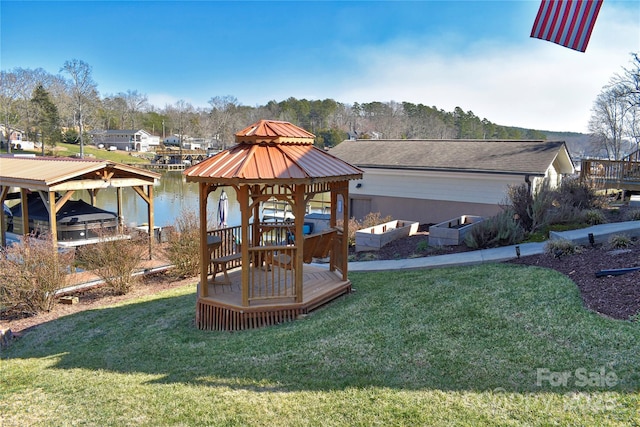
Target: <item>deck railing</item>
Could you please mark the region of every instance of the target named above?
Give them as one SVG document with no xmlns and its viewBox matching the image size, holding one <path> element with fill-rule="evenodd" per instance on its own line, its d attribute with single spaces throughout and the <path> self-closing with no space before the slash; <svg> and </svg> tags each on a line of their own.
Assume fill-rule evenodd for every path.
<svg viewBox="0 0 640 427">
<path fill-rule="evenodd" d="M 623 160 L 616 161 L 612 160 L 588 159 L 583 159 L 581 163 L 581 168 L 580 175 L 581 179 L 589 181 L 597 188 L 609 188 L 628 189 L 640 186 L 640 162 L 638 159 L 638 154 L 634 153 Z"/>
</svg>

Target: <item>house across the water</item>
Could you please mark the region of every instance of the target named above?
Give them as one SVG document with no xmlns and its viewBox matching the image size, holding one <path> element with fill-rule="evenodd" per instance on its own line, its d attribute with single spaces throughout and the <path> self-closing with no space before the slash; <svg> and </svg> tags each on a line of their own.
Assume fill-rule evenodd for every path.
<svg viewBox="0 0 640 427">
<path fill-rule="evenodd" d="M 125 151 L 132 151 L 145 152 L 160 145 L 160 137 L 153 135 L 146 131 L 142 130 L 115 130 L 97 131 L 92 133 L 93 140 L 95 145 L 102 145 L 106 148 L 114 147 L 114 149 Z"/>
<path fill-rule="evenodd" d="M 350 215 L 360 220 L 370 212 L 379 212 L 385 216 L 415 220 L 424 223 L 436 223 L 462 215 L 492 216 L 500 211 L 500 205 L 505 202 L 509 185 L 528 184 L 533 192 L 545 180 L 553 187 L 559 184 L 563 177 L 574 174 L 575 170 L 565 143 L 560 141 L 503 140 L 347 140 L 332 148 L 329 153 L 364 170 L 363 179 L 350 182 L 349 196 Z"/>
</svg>

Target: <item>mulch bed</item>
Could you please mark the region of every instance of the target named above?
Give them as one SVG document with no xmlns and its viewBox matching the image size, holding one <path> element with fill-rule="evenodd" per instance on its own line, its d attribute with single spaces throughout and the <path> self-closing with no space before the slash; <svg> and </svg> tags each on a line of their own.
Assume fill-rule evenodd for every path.
<svg viewBox="0 0 640 427">
<path fill-rule="evenodd" d="M 631 272 L 621 275 L 612 275 L 601 277 L 596 277 L 596 273 L 601 271 L 634 267 L 640 267 L 640 242 L 636 242 L 633 246 L 627 249 L 610 249 L 603 245 L 583 248 L 581 252 L 577 254 L 558 257 L 548 254 L 533 255 L 512 260 L 507 262 L 514 264 L 537 266 L 556 270 L 570 278 L 579 288 L 584 305 L 589 309 L 612 318 L 627 320 L 640 314 L 640 271 Z"/>
</svg>

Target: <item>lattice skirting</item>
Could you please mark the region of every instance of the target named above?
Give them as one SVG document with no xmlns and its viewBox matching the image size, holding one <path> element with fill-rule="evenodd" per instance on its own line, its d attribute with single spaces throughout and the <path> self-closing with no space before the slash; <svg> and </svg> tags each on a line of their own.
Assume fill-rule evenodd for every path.
<svg viewBox="0 0 640 427">
<path fill-rule="evenodd" d="M 202 300 L 198 300 L 196 308 L 196 325 L 198 329 L 205 330 L 212 330 L 235 331 L 265 327 L 295 320 L 301 315 L 305 314 L 339 296 L 351 291 L 350 282 L 348 285 L 322 299 L 309 304 L 297 305 L 295 307 L 255 308 L 250 310 L 219 305 L 212 301 Z"/>
</svg>

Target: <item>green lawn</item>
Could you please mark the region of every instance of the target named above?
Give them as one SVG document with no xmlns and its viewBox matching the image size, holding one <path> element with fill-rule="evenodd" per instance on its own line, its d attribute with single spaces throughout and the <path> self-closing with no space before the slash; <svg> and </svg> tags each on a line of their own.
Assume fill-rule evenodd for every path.
<svg viewBox="0 0 640 427">
<path fill-rule="evenodd" d="M 86 158 L 91 158 L 107 160 L 122 163 L 149 163 L 149 160 L 142 157 L 136 156 L 140 153 L 133 153 L 135 156 L 126 151 L 110 151 L 103 149 L 99 149 L 93 145 L 85 144 L 84 147 L 84 153 Z M 72 157 L 80 152 L 80 144 L 75 144 L 59 143 L 57 146 L 56 156 L 68 157 Z M 42 154 L 40 150 L 33 151 L 17 150 L 13 150 L 13 153 L 25 153 L 32 154 L 34 153 L 38 156 Z M 46 150 L 50 151 L 49 146 Z"/>
<path fill-rule="evenodd" d="M 508 265 L 483 265 L 471 267 L 402 272 L 350 274 L 356 292 L 337 300 L 301 320 L 269 328 L 233 333 L 200 331 L 194 328 L 195 284 L 125 304 L 72 315 L 44 325 L 26 334 L 1 355 L 0 409 L 3 426 L 26 425 L 241 425 L 362 425 L 499 425 L 640 425 L 640 323 L 606 319 L 583 309 L 575 284 L 555 271 Z"/>
</svg>

